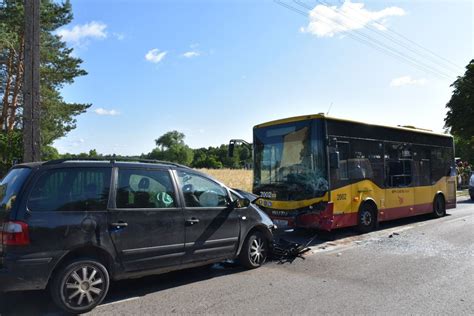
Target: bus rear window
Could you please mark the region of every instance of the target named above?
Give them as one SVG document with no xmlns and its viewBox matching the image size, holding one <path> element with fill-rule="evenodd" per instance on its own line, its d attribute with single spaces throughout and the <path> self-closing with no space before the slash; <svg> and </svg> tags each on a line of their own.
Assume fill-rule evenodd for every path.
<svg viewBox="0 0 474 316">
<path fill-rule="evenodd" d="M 22 187 L 23 184 L 30 173 L 32 169 L 26 168 L 16 168 L 18 169 L 13 169 L 1 180 L 0 185 L 0 211 L 10 211 L 13 206 L 17 196 Z"/>
</svg>

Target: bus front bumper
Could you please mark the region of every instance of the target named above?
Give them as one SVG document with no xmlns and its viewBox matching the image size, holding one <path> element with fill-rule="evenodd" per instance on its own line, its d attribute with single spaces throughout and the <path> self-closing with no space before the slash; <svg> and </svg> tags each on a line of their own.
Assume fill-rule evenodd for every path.
<svg viewBox="0 0 474 316">
<path fill-rule="evenodd" d="M 320 212 L 316 213 L 310 213 L 302 214 L 296 217 L 296 227 L 307 228 L 313 228 L 322 230 L 326 231 L 330 231 L 333 227 L 334 221 L 334 213 L 333 215 L 334 204 L 331 202 L 329 202 L 324 210 Z"/>
<path fill-rule="evenodd" d="M 297 214 L 296 216 L 286 217 L 277 216 L 269 214 L 274 223 L 278 229 L 305 228 L 318 229 L 326 231 L 330 231 L 333 227 L 334 223 L 333 207 L 333 203 L 329 202 L 324 210 L 315 212 L 310 212 Z"/>
</svg>

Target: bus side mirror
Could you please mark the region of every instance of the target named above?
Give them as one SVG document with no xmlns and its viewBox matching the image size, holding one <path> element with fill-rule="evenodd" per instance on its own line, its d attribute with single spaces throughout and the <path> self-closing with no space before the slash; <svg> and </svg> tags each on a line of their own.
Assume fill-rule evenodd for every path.
<svg viewBox="0 0 474 316">
<path fill-rule="evenodd" d="M 231 158 L 235 155 L 234 154 L 235 142 L 231 141 L 229 144 L 228 151 L 228 157 Z"/>
<path fill-rule="evenodd" d="M 339 153 L 338 151 L 334 152 L 331 152 L 329 155 L 329 160 L 330 168 L 334 169 L 338 169 L 340 164 L 340 160 Z"/>
</svg>

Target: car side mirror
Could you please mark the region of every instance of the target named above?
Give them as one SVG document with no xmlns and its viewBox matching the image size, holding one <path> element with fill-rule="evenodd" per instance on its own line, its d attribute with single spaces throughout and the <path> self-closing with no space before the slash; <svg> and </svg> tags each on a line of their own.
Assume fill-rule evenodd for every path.
<svg viewBox="0 0 474 316">
<path fill-rule="evenodd" d="M 234 209 L 245 208 L 249 206 L 250 204 L 250 200 L 246 198 L 238 198 L 236 199 L 230 203 L 231 208 Z"/>
<path fill-rule="evenodd" d="M 338 169 L 340 165 L 340 158 L 339 153 L 340 152 L 337 151 L 329 153 L 329 160 L 330 168 L 334 169 Z"/>
</svg>

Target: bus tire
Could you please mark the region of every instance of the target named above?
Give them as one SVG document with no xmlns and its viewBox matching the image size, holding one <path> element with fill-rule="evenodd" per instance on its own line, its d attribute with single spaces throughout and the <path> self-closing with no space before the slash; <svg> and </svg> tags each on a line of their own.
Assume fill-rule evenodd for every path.
<svg viewBox="0 0 474 316">
<path fill-rule="evenodd" d="M 435 218 L 439 218 L 445 216 L 446 214 L 446 208 L 445 201 L 444 197 L 440 194 L 438 194 L 435 198 L 433 205 L 433 215 Z"/>
<path fill-rule="evenodd" d="M 375 229 L 376 223 L 376 210 L 372 204 L 368 203 L 363 203 L 360 207 L 358 214 L 358 219 L 357 230 L 361 233 L 367 233 Z"/>
</svg>

